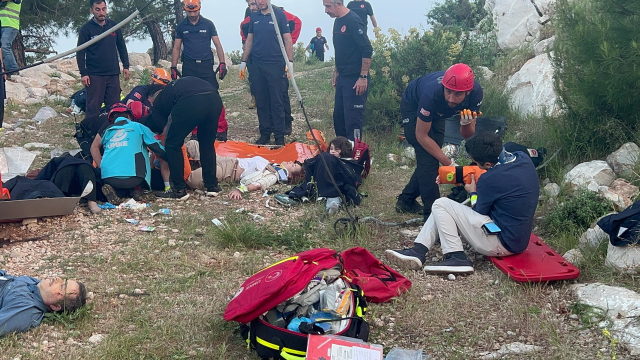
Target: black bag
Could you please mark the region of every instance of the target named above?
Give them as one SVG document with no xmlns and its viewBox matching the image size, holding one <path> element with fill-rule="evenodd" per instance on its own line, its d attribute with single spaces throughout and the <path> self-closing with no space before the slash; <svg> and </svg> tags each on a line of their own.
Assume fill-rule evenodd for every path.
<svg viewBox="0 0 640 360">
<path fill-rule="evenodd" d="M 636 201 L 631 206 L 619 213 L 610 215 L 603 218 L 598 221 L 597 224 L 603 231 L 609 235 L 611 244 L 615 246 L 622 247 L 640 243 L 640 201 Z M 620 228 L 626 228 L 627 230 L 620 232 Z"/>
<path fill-rule="evenodd" d="M 318 327 L 316 323 L 327 322 L 331 320 L 324 320 L 311 323 L 302 323 L 299 328 L 307 333 L 296 332 L 270 324 L 261 316 L 246 325 L 240 325 L 241 334 L 251 348 L 255 350 L 260 358 L 272 358 L 278 360 L 283 359 L 288 360 L 305 359 L 309 334 L 322 334 L 322 330 Z M 368 341 L 370 326 L 362 317 L 366 311 L 367 305 L 363 292 L 359 286 L 347 282 L 352 289 L 352 310 L 348 317 L 335 321 L 350 321 L 345 329 L 335 335 L 350 337 Z"/>
<path fill-rule="evenodd" d="M 72 95 L 71 94 L 70 99 L 74 101 L 75 105 L 79 107 L 82 111 L 86 111 L 87 97 L 87 89 L 88 88 L 84 87 L 83 88 Z"/>
</svg>

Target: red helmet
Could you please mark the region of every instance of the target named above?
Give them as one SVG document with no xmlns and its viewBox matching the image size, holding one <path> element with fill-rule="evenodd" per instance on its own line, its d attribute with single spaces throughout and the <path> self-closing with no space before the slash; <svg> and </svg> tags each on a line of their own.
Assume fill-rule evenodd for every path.
<svg viewBox="0 0 640 360">
<path fill-rule="evenodd" d="M 185 11 L 195 11 L 200 10 L 201 6 L 201 1 L 199 0 L 184 0 L 184 2 L 183 6 Z"/>
<path fill-rule="evenodd" d="M 133 114 L 130 108 L 128 107 L 123 103 L 114 103 L 116 104 L 112 105 L 109 111 L 108 115 L 108 119 L 111 123 L 112 122 L 116 119 L 112 119 L 112 115 L 116 113 L 126 113 L 132 118 L 133 118 Z"/>
<path fill-rule="evenodd" d="M 316 27 L 316 32 L 321 31 L 323 30 L 319 27 L 317 29 Z"/>
<path fill-rule="evenodd" d="M 473 89 L 474 85 L 474 74 L 472 69 L 467 65 L 462 63 L 458 63 L 451 66 L 445 73 L 442 80 L 442 85 L 447 88 L 454 91 L 469 91 Z"/>
</svg>

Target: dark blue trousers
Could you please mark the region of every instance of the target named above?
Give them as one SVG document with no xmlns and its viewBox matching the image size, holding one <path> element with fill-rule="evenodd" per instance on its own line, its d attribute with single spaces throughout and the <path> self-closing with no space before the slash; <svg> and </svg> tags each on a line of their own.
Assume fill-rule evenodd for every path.
<svg viewBox="0 0 640 360">
<path fill-rule="evenodd" d="M 368 94 L 368 86 L 366 92 L 361 95 L 356 95 L 356 90 L 353 88 L 360 75 L 338 75 L 336 83 L 334 109 L 333 119 L 336 136 L 342 136 L 346 137 L 350 140 L 354 141 L 354 130 L 358 129 L 362 137 L 362 132 L 365 107 Z"/>
<path fill-rule="evenodd" d="M 261 135 L 269 136 L 273 133 L 276 138 L 284 137 L 285 133 L 285 108 L 284 99 L 285 83 L 286 77 L 284 64 L 264 64 L 254 61 L 252 66 L 255 76 L 252 76 L 252 83 L 255 94 L 257 111 L 259 123 L 259 130 Z"/>
</svg>

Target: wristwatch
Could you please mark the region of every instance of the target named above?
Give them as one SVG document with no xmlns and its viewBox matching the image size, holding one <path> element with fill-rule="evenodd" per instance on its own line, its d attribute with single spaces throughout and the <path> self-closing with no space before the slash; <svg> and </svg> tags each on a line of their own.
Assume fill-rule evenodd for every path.
<svg viewBox="0 0 640 360">
<path fill-rule="evenodd" d="M 362 79 L 367 79 L 368 77 L 368 75 L 360 75 L 358 76 Z"/>
</svg>

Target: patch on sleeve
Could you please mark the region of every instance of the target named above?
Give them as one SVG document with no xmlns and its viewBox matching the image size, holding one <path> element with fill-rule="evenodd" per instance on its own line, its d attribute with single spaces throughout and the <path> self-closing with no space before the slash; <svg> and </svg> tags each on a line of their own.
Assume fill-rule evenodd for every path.
<svg viewBox="0 0 640 360">
<path fill-rule="evenodd" d="M 430 111 L 428 111 L 423 108 L 422 109 L 421 107 L 420 112 L 423 116 L 428 116 L 426 117 L 430 116 Z"/>
<path fill-rule="evenodd" d="M 539 157 L 538 156 L 538 154 L 537 150 L 533 149 L 527 149 L 528 152 L 530 157 L 535 158 Z"/>
<path fill-rule="evenodd" d="M 136 92 L 132 95 L 138 99 L 141 99 L 142 95 L 140 93 Z"/>
</svg>

